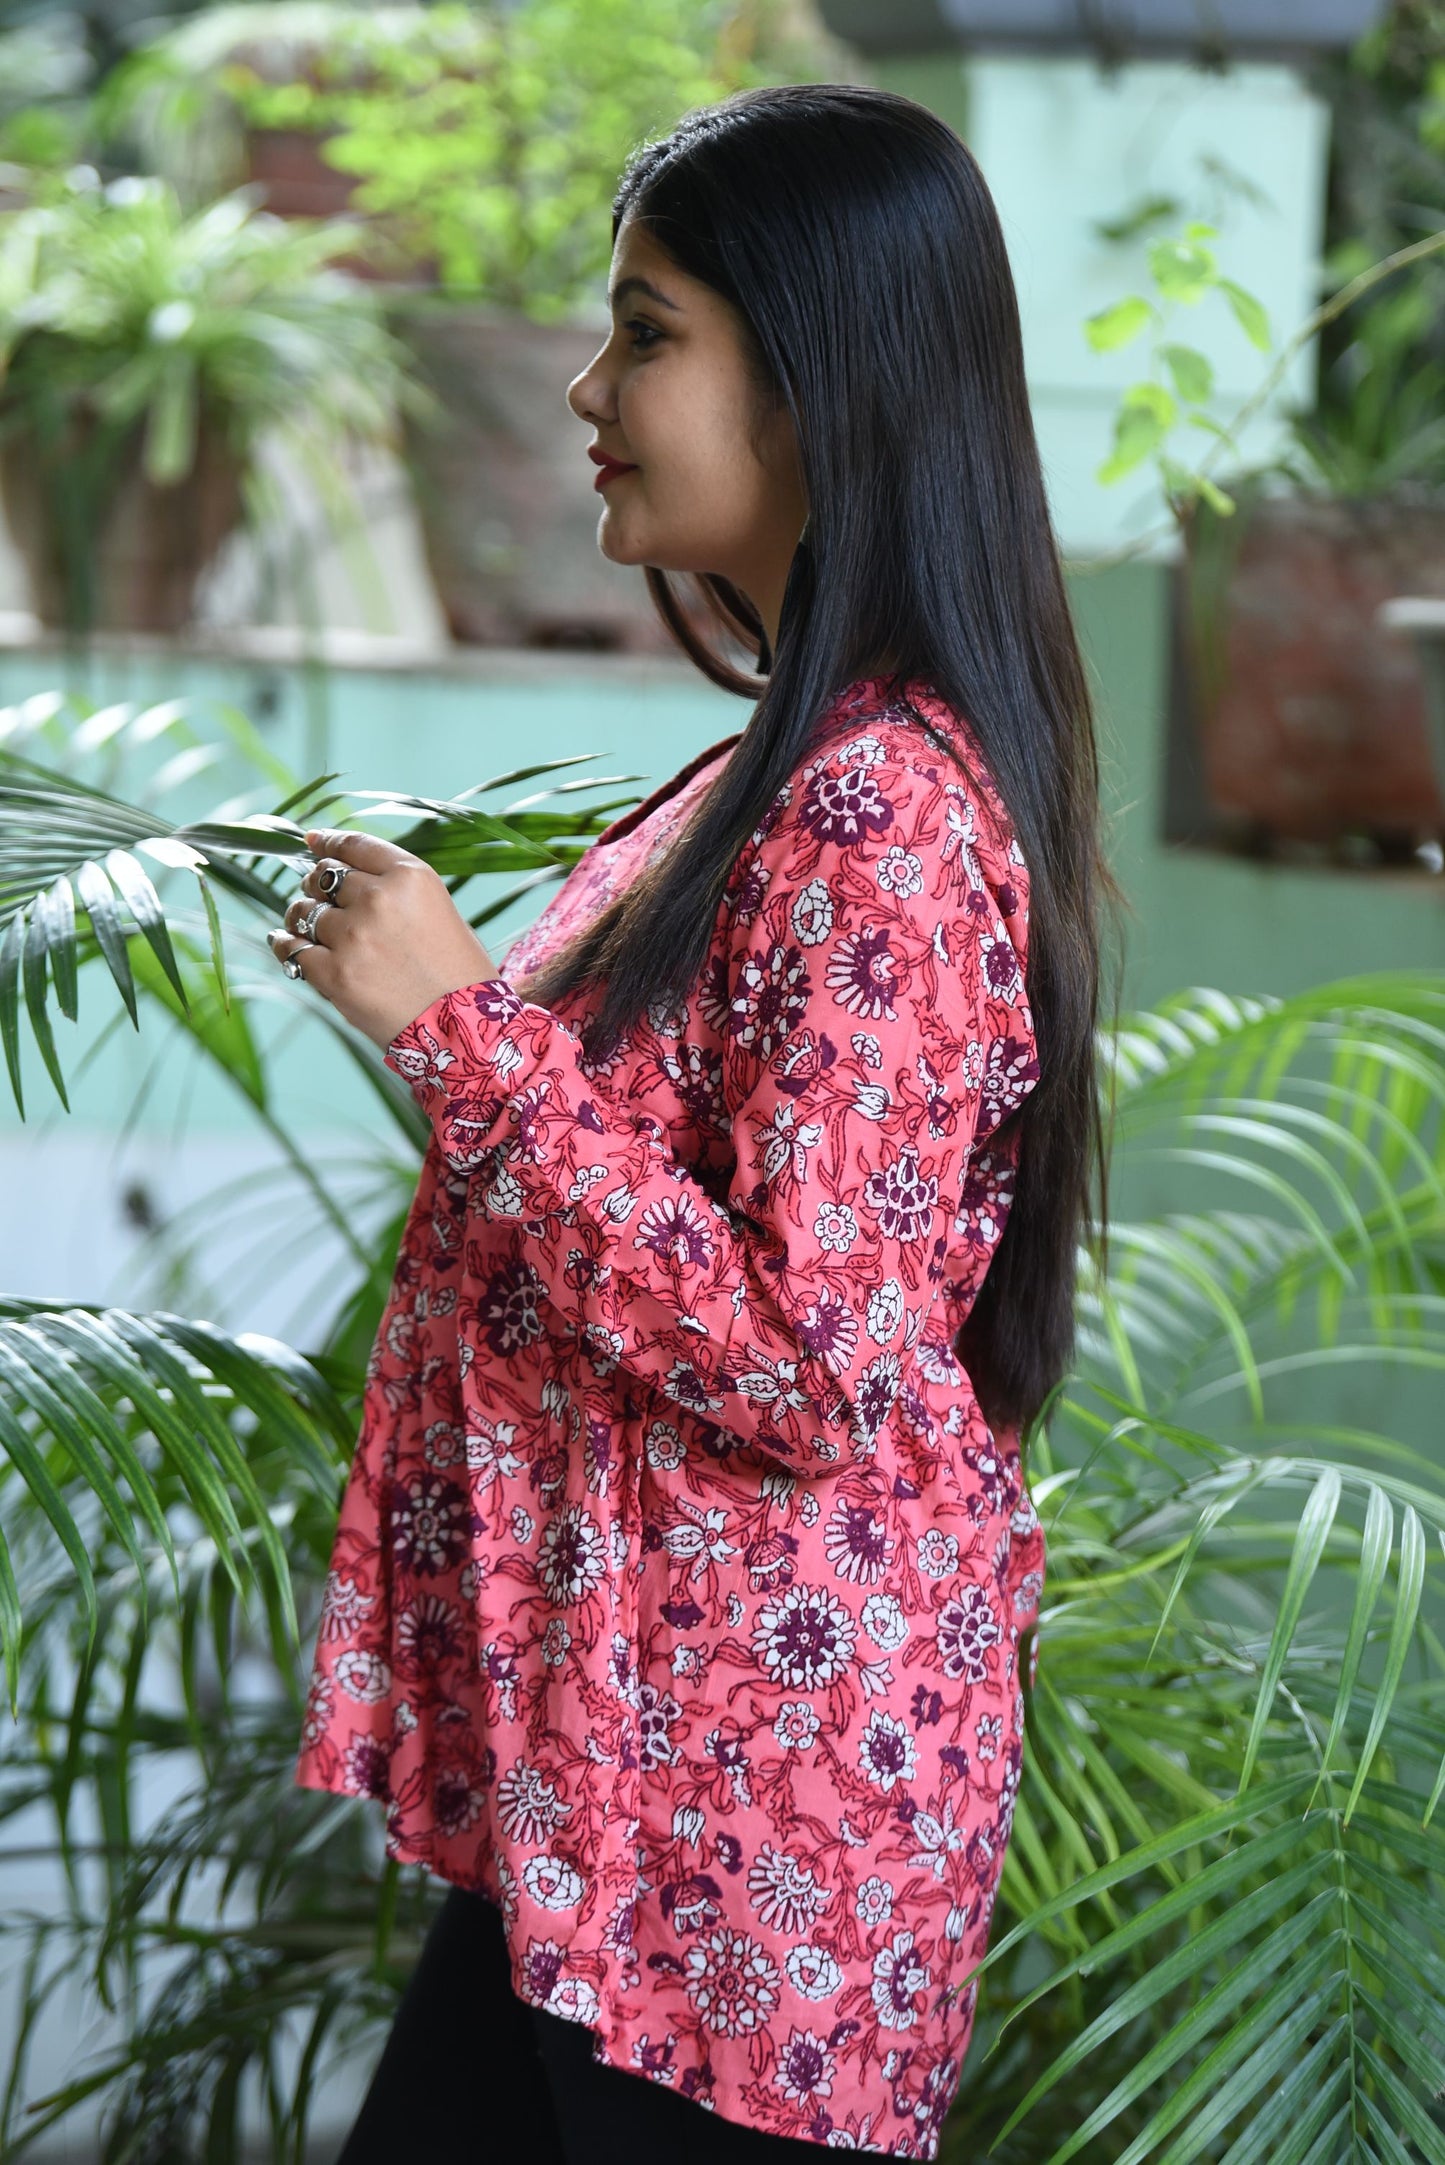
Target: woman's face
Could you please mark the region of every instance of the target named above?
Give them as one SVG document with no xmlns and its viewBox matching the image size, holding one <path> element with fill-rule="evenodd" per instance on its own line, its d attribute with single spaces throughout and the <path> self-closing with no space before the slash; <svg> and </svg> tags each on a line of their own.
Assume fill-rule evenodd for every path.
<svg viewBox="0 0 1445 2165">
<path fill-rule="evenodd" d="M 630 217 L 618 229 L 609 276 L 613 326 L 604 346 L 567 389 L 571 410 L 594 429 L 594 447 L 632 468 L 602 479 L 598 548 L 613 562 L 721 575 L 737 585 L 758 607 L 774 641 L 784 585 L 807 511 L 793 424 L 785 406 L 761 414 L 736 312 L 719 294 L 679 269 Z"/>
</svg>

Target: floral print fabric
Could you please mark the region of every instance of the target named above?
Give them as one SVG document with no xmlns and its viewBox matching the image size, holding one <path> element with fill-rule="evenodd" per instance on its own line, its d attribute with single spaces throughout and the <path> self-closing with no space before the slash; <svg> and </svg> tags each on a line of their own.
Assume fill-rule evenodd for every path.
<svg viewBox="0 0 1445 2165">
<path fill-rule="evenodd" d="M 297 1781 L 384 1802 L 388 1852 L 500 1904 L 519 1996 L 594 2029 L 594 2056 L 772 2133 L 843 2148 L 932 2159 L 961 2065 L 1023 1760 L 1019 1636 L 1039 1612 L 1045 1540 L 1021 1471 L 1018 1433 L 990 1430 L 952 1346 L 1008 1219 L 1019 1107 L 1038 1075 L 1025 988 L 1028 875 L 1006 816 L 962 724 L 927 687 L 865 680 L 839 694 L 732 870 L 704 967 L 685 1001 L 649 1013 L 606 1060 L 583 1057 L 586 990 L 551 1011 L 525 999 L 525 976 L 671 841 L 722 768 L 732 737 L 600 836 L 495 976 L 437 1000 L 387 1050 L 434 1126 L 368 1373 L 363 1421 L 334 1544 Z M 964 751 L 968 772 L 920 722 Z"/>
</svg>

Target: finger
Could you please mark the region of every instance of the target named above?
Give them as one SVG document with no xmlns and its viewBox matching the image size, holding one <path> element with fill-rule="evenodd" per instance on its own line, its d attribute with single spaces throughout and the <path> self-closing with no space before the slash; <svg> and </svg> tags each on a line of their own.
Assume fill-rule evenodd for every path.
<svg viewBox="0 0 1445 2165">
<path fill-rule="evenodd" d="M 266 934 L 267 942 L 278 963 L 284 965 L 294 958 L 304 978 L 306 972 L 306 958 L 318 951 L 316 943 L 293 936 L 283 931 L 273 930 Z M 289 970 L 287 975 L 295 975 Z"/>
<path fill-rule="evenodd" d="M 335 906 L 328 900 L 315 900 L 303 894 L 292 899 L 284 914 L 283 923 L 286 931 L 316 944 L 325 944 L 328 921 L 334 927 L 336 921 L 334 912 Z"/>
<path fill-rule="evenodd" d="M 303 892 L 315 898 L 323 898 L 340 906 L 346 906 L 348 888 L 354 901 L 361 888 L 375 884 L 375 875 L 354 869 L 335 856 L 323 856 L 302 876 L 301 887 Z M 322 883 L 322 875 L 341 873 L 346 876 L 336 885 L 329 888 Z"/>
<path fill-rule="evenodd" d="M 374 874 L 380 874 L 401 865 L 422 862 L 411 853 L 379 836 L 343 830 L 309 830 L 305 837 L 308 847 L 335 857 L 349 865 Z"/>
</svg>

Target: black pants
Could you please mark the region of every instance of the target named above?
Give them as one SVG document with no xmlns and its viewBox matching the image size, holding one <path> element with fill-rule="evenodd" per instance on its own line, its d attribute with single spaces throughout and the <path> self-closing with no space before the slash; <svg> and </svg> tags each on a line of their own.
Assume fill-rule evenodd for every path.
<svg viewBox="0 0 1445 2165">
<path fill-rule="evenodd" d="M 681 2165 L 800 2165 L 823 2146 L 774 2136 L 727 2119 L 647 2077 L 592 2061 L 592 2030 L 528 2005 L 513 1992 L 500 1911 L 484 1898 L 452 1886 L 428 1933 L 361 2109 L 336 2165 L 409 2165 L 412 2159 L 452 2165 Z"/>
</svg>

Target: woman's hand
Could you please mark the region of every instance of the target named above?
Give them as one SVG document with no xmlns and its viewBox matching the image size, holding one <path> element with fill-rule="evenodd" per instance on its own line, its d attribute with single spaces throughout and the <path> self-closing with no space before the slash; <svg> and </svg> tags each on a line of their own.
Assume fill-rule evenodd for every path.
<svg viewBox="0 0 1445 2165">
<path fill-rule="evenodd" d="M 380 837 L 347 831 L 309 830 L 304 839 L 318 860 L 302 879 L 300 892 L 287 907 L 283 929 L 266 935 L 279 962 L 295 956 L 302 976 L 354 1026 L 383 1049 L 440 995 L 497 976 L 496 964 L 458 910 L 441 876 L 421 859 Z M 310 936 L 301 930 L 308 913 L 321 902 Z"/>
</svg>

